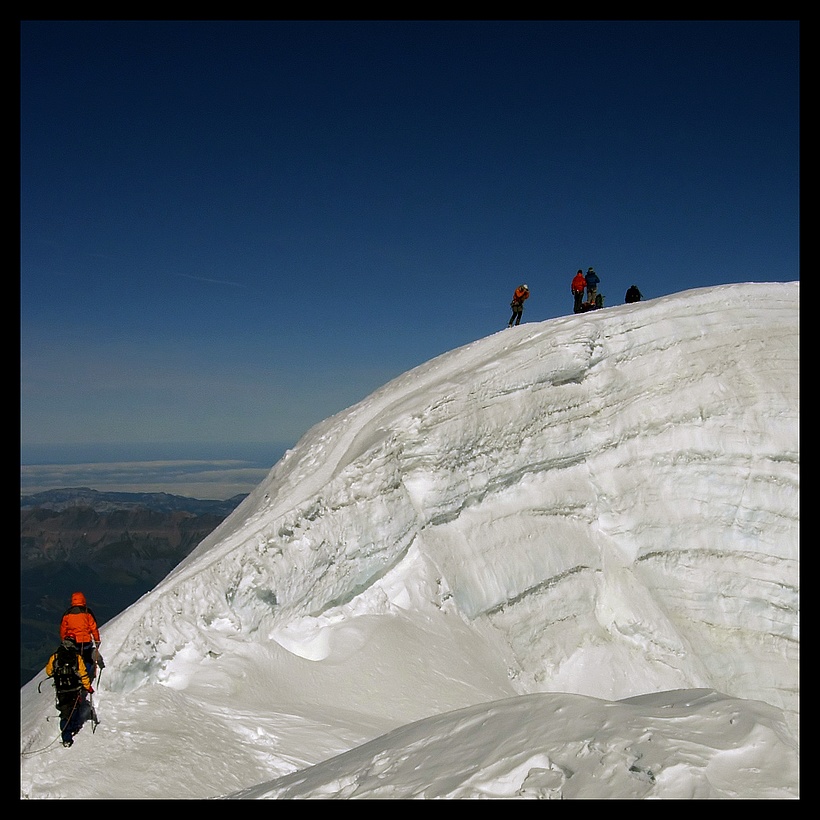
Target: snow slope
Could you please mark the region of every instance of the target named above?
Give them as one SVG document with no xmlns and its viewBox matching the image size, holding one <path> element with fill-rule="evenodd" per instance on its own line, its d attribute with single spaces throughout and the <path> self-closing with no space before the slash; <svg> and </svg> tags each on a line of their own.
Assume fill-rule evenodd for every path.
<svg viewBox="0 0 820 820">
<path fill-rule="evenodd" d="M 727 285 L 504 330 L 423 364 L 309 431 L 239 508 L 154 590 L 102 628 L 106 665 L 96 698 L 102 722 L 95 735 L 84 729 L 71 751 L 56 745 L 53 700 L 41 676 L 22 689 L 22 796 L 28 797 L 211 797 L 777 797 L 797 795 L 799 620 L 798 283 Z M 91 759 L 95 775 L 89 787 L 80 774 Z"/>
</svg>

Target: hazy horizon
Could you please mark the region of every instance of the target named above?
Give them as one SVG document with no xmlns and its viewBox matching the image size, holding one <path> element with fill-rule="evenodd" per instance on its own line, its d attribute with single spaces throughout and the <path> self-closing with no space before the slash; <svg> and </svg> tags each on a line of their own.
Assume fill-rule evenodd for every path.
<svg viewBox="0 0 820 820">
<path fill-rule="evenodd" d="M 201 499 L 225 500 L 239 494 L 249 493 L 263 480 L 270 470 L 292 444 L 248 442 L 232 443 L 168 442 L 84 445 L 21 445 L 20 495 L 30 495 L 49 490 L 77 487 L 86 487 L 103 492 L 162 492 Z"/>
</svg>

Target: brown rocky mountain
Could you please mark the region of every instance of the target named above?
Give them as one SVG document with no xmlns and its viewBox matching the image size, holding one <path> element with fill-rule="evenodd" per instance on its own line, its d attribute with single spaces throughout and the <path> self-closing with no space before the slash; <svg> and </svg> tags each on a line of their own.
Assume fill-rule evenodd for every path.
<svg viewBox="0 0 820 820">
<path fill-rule="evenodd" d="M 163 578 L 237 507 L 244 495 L 224 501 L 206 501 L 165 494 L 102 493 L 84 488 L 51 491 L 21 498 L 21 686 L 41 670 L 58 641 L 59 622 L 73 591 L 83 590 L 101 626 L 155 586 Z"/>
</svg>

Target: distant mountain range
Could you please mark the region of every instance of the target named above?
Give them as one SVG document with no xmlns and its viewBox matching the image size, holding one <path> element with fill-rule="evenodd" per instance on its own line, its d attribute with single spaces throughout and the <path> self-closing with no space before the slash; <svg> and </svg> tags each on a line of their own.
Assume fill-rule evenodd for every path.
<svg viewBox="0 0 820 820">
<path fill-rule="evenodd" d="M 151 590 L 247 497 L 242 494 L 227 500 L 202 500 L 162 493 L 99 492 L 88 488 L 68 488 L 21 496 L 21 687 L 41 670 L 59 641 L 59 623 L 74 591 L 83 591 L 101 626 Z"/>
<path fill-rule="evenodd" d="M 71 507 L 84 506 L 99 512 L 105 512 L 115 509 L 129 509 L 138 507 L 160 512 L 186 511 L 196 515 L 207 514 L 229 514 L 247 495 L 239 495 L 223 501 L 217 500 L 202 500 L 164 493 L 144 493 L 102 492 L 87 488 L 68 488 L 51 490 L 30 495 L 21 495 L 21 510 L 37 507 L 56 510 L 63 510 Z"/>
</svg>

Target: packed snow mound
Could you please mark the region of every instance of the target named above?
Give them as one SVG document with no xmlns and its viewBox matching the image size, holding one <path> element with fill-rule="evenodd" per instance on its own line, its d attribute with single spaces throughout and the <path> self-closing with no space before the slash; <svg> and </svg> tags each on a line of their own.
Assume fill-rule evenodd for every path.
<svg viewBox="0 0 820 820">
<path fill-rule="evenodd" d="M 243 772 L 230 781 L 185 780 L 183 794 L 225 794 L 289 774 L 412 722 L 530 694 L 567 693 L 609 702 L 660 692 L 714 690 L 724 698 L 762 702 L 784 712 L 789 731 L 796 734 L 798 710 L 799 596 L 798 283 L 728 285 L 506 329 L 431 360 L 388 383 L 369 397 L 311 429 L 235 512 L 156 588 L 103 628 L 105 675 L 101 694 L 145 742 L 176 715 L 231 711 L 216 733 L 222 748 L 232 746 L 219 732 L 242 734 Z M 303 716 L 323 715 L 307 756 L 294 755 L 283 747 L 281 713 Z M 46 712 L 31 684 L 23 690 L 23 749 L 39 749 Z M 104 763 L 113 776 L 100 793 L 125 796 L 115 771 L 127 772 L 137 750 L 117 734 Z M 70 796 L 69 770 L 57 790 L 31 774 L 27 795 Z M 159 780 L 154 797 L 181 794 Z M 137 703 L 153 706 L 143 726 Z M 175 746 L 173 760 L 185 761 L 187 752 Z"/>
<path fill-rule="evenodd" d="M 438 715 L 401 728 L 323 763 L 227 796 L 232 799 L 604 799 L 616 796 L 620 799 L 785 799 L 796 797 L 798 786 L 795 742 L 783 731 L 777 710 L 763 703 L 739 702 L 707 689 L 645 696 L 618 702 L 608 702 L 577 695 L 529 695 Z M 760 781 L 759 772 L 769 767 L 772 753 L 781 761 L 776 779 Z M 690 726 L 697 721 L 703 730 L 696 738 Z M 451 761 L 450 768 L 442 772 L 441 760 Z"/>
</svg>

